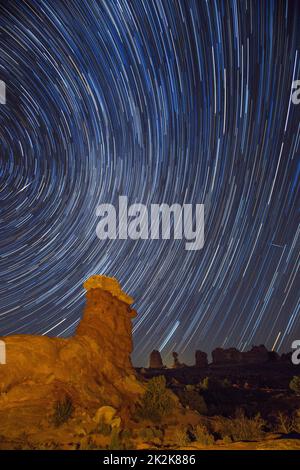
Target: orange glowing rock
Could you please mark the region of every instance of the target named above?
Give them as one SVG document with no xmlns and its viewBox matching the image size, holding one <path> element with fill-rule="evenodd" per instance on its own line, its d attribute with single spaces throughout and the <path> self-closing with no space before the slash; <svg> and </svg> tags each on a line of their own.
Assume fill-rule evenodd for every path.
<svg viewBox="0 0 300 470">
<path fill-rule="evenodd" d="M 119 283 L 116 279 L 112 277 L 108 277 L 104 275 L 94 275 L 87 279 L 83 285 L 86 290 L 88 291 L 92 289 L 97 289 L 99 288 L 106 291 L 110 292 L 112 296 L 117 298 L 121 301 L 129 305 L 130 305 L 134 302 L 133 298 L 125 293 L 121 288 Z"/>
</svg>

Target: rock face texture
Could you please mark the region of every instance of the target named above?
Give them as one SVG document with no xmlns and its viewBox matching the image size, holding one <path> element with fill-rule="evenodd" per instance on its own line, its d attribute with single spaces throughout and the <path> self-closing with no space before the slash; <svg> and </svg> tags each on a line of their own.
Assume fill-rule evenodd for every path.
<svg viewBox="0 0 300 470">
<path fill-rule="evenodd" d="M 216 348 L 216 349 L 212 351 L 212 356 L 213 364 L 228 364 L 237 363 L 241 362 L 241 353 L 235 348 L 224 349 L 220 348 Z"/>
<path fill-rule="evenodd" d="M 164 367 L 161 356 L 160 352 L 157 350 L 153 350 L 150 355 L 149 364 L 149 368 L 158 369 L 162 368 Z"/>
<path fill-rule="evenodd" d="M 130 359 L 132 348 L 132 329 L 131 322 L 136 312 L 129 307 L 133 300 L 122 292 L 117 280 L 99 276 L 94 276 L 83 285 L 87 290 L 85 307 L 83 317 L 73 337 L 67 339 L 42 336 L 19 335 L 0 338 L 6 345 L 6 364 L 0 364 L 0 436 L 6 417 L 12 419 L 15 413 L 20 422 L 20 408 L 29 410 L 34 406 L 42 407 L 44 413 L 28 412 L 31 418 L 38 415 L 40 419 L 53 409 L 53 403 L 67 395 L 71 398 L 75 406 L 91 410 L 95 410 L 104 405 L 110 405 L 120 409 L 125 404 L 133 404 L 144 390 L 137 380 Z M 21 427 L 15 425 L 11 427 L 16 432 Z"/>
<path fill-rule="evenodd" d="M 195 367 L 204 368 L 208 366 L 208 362 L 207 353 L 206 353 L 202 351 L 198 350 L 195 353 Z"/>
<path fill-rule="evenodd" d="M 215 349 L 212 353 L 213 364 L 219 365 L 224 364 L 258 364 L 268 362 L 270 359 L 270 354 L 263 344 L 260 346 L 254 346 L 250 351 L 242 352 L 234 348 L 225 349 L 219 348 Z"/>
<path fill-rule="evenodd" d="M 87 291 L 97 289 L 101 289 L 110 293 L 114 297 L 127 304 L 130 305 L 134 302 L 134 299 L 128 295 L 122 290 L 118 281 L 114 278 L 109 277 L 102 275 L 94 275 L 85 281 L 83 286 Z"/>
<path fill-rule="evenodd" d="M 131 363 L 130 356 L 133 347 L 132 342 L 132 330 L 131 319 L 136 316 L 136 312 L 130 308 L 128 304 L 114 296 L 110 291 L 95 287 L 87 291 L 86 298 L 86 305 L 84 311 L 83 317 L 76 331 L 74 339 L 78 345 L 82 346 L 83 350 L 90 349 L 90 361 L 94 368 L 97 363 L 97 368 L 108 381 L 113 383 L 123 377 L 134 374 L 134 370 Z"/>
</svg>

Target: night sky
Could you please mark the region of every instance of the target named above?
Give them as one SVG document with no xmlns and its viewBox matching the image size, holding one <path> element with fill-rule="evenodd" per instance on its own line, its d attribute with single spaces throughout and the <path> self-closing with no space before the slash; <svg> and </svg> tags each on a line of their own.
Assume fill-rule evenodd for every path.
<svg viewBox="0 0 300 470">
<path fill-rule="evenodd" d="M 195 348 L 210 352 L 213 348 L 234 346 L 244 350 L 261 343 L 280 352 L 289 351 L 293 340 L 300 338 L 299 290 L 299 180 L 300 106 L 291 103 L 292 81 L 300 78 L 300 1 L 115 0 L 25 1 L 0 1 L 0 77 L 7 85 L 7 105 L 0 105 L 0 131 L 1 153 L 0 180 L 0 335 L 27 333 L 66 336 L 72 335 L 81 317 L 84 304 L 83 281 L 94 273 L 115 276 L 127 292 L 134 297 L 138 315 L 134 324 L 134 365 L 147 364 L 150 350 L 160 349 L 165 361 L 169 363 L 173 349 L 180 353 L 180 359 L 193 364 Z M 185 240 L 99 240 L 96 235 L 96 207 L 101 203 L 117 203 L 119 195 L 127 195 L 130 203 L 205 203 L 205 244 L 201 251 L 185 251 Z"/>
</svg>

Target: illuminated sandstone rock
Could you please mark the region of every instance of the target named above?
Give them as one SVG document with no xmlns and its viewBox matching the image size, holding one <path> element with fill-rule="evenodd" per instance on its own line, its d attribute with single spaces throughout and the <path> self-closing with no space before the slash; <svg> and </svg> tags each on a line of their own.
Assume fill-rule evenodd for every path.
<svg viewBox="0 0 300 470">
<path fill-rule="evenodd" d="M 86 282 L 86 303 L 83 316 L 74 335 L 69 338 L 52 338 L 45 336 L 17 335 L 0 338 L 6 345 L 6 364 L 0 364 L 0 435 L 17 435 L 28 430 L 49 425 L 49 417 L 56 402 L 63 399 L 67 395 L 71 397 L 75 410 L 86 409 L 93 414 L 103 405 L 115 407 L 121 413 L 128 413 L 145 389 L 137 380 L 130 356 L 133 348 L 132 339 L 132 318 L 137 314 L 129 305 L 133 300 L 123 292 L 117 281 L 103 276 L 96 276 Z"/>
<path fill-rule="evenodd" d="M 123 302 L 129 305 L 133 303 L 134 299 L 125 293 L 121 288 L 119 283 L 116 278 L 109 277 L 102 275 L 93 275 L 86 281 L 83 286 L 87 291 L 100 288 L 111 293 L 111 295 L 117 298 Z"/>
</svg>

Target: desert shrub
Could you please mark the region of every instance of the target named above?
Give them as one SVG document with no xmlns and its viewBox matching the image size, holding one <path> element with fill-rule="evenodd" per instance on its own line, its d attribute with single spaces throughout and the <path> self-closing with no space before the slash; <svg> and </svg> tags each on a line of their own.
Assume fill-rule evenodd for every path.
<svg viewBox="0 0 300 470">
<path fill-rule="evenodd" d="M 87 441 L 85 443 L 85 441 L 80 443 L 77 450 L 104 450 L 104 448 L 100 447 L 99 446 L 99 445 L 95 443 L 95 441 L 91 438 L 93 437 L 89 437 Z"/>
<path fill-rule="evenodd" d="M 119 436 L 120 440 L 120 449 L 123 450 L 134 450 L 136 446 L 135 445 L 133 440 L 132 440 L 134 436 L 132 435 L 134 434 L 131 429 L 124 429 L 120 432 Z"/>
<path fill-rule="evenodd" d="M 131 438 L 132 438 L 132 432 L 129 430 L 125 430 L 121 431 L 116 428 L 112 428 L 106 425 L 101 433 L 105 436 L 110 436 L 110 440 L 107 449 L 110 450 L 135 450 L 135 445 Z M 100 450 L 99 444 L 95 444 L 85 448 L 85 450 Z"/>
<path fill-rule="evenodd" d="M 36 448 L 36 450 L 59 450 L 60 445 L 58 442 L 54 441 L 47 441 L 43 442 L 39 442 Z"/>
<path fill-rule="evenodd" d="M 294 376 L 289 385 L 289 388 L 293 391 L 298 395 L 300 395 L 300 376 Z"/>
<path fill-rule="evenodd" d="M 129 429 L 123 429 L 121 433 L 122 440 L 123 438 L 124 440 L 132 438 L 132 431 Z"/>
<path fill-rule="evenodd" d="M 166 380 L 164 376 L 157 376 L 159 377 L 154 377 L 148 382 L 146 391 L 142 397 L 141 406 L 139 413 L 142 418 L 150 419 L 153 421 L 159 421 L 163 417 L 171 413 L 172 409 L 175 404 L 171 391 L 168 390 L 166 386 Z"/>
<path fill-rule="evenodd" d="M 162 439 L 163 437 L 163 432 L 161 429 L 154 427 L 146 427 L 140 431 L 139 436 L 147 442 L 151 441 L 154 439 Z"/>
<path fill-rule="evenodd" d="M 300 433 L 300 410 L 299 408 L 296 412 L 295 417 L 295 431 L 298 433 Z"/>
<path fill-rule="evenodd" d="M 229 418 L 220 417 L 216 420 L 215 425 L 215 429 L 222 437 L 230 437 L 234 441 L 243 441 L 241 440 L 249 441 L 258 439 L 262 437 L 263 433 L 263 429 L 266 423 L 259 414 L 252 418 L 248 418 L 245 414 L 243 410 L 239 409 L 236 412 L 235 417 Z"/>
<path fill-rule="evenodd" d="M 179 447 L 183 447 L 188 445 L 190 443 L 190 439 L 186 429 L 184 428 L 177 428 L 174 433 L 174 439 L 176 443 Z"/>
<path fill-rule="evenodd" d="M 199 388 L 203 390 L 208 390 L 210 385 L 211 381 L 209 377 L 205 377 L 199 384 Z"/>
<path fill-rule="evenodd" d="M 101 420 L 98 425 L 96 432 L 103 435 L 104 436 L 109 436 L 111 433 L 111 426 L 103 421 L 104 420 Z"/>
<path fill-rule="evenodd" d="M 196 388 L 196 386 L 191 384 L 187 384 L 185 387 L 186 391 L 194 391 Z"/>
<path fill-rule="evenodd" d="M 73 403 L 71 397 L 67 396 L 62 400 L 56 402 L 54 410 L 53 420 L 54 426 L 58 427 L 64 423 L 70 418 L 73 413 L 74 409 Z"/>
<path fill-rule="evenodd" d="M 202 395 L 195 391 L 182 391 L 184 392 L 179 392 L 178 396 L 182 405 L 191 409 L 195 410 L 202 415 L 206 415 L 208 412 L 207 406 L 205 401 Z"/>
<path fill-rule="evenodd" d="M 115 428 L 114 428 L 111 433 L 111 438 L 109 446 L 109 450 L 122 450 L 122 444 L 120 439 L 119 430 Z"/>
<path fill-rule="evenodd" d="M 230 388 L 232 385 L 231 381 L 227 378 L 226 378 L 222 380 L 221 383 L 221 387 L 224 388 Z"/>
<path fill-rule="evenodd" d="M 130 439 L 125 439 L 123 440 L 122 438 L 122 443 L 121 450 L 135 450 L 136 448 L 136 446 L 134 442 Z"/>
<path fill-rule="evenodd" d="M 199 386 L 200 390 L 208 391 L 212 391 L 224 388 L 229 388 L 231 385 L 230 381 L 226 378 L 222 380 L 212 377 L 206 377 L 200 382 Z"/>
<path fill-rule="evenodd" d="M 154 438 L 162 439 L 164 434 L 162 429 L 161 429 L 157 427 L 152 427 L 151 429 L 152 435 L 153 433 Z"/>
<path fill-rule="evenodd" d="M 292 416 L 288 416 L 285 414 L 281 412 L 279 412 L 276 418 L 277 425 L 277 429 L 276 430 L 281 433 L 288 434 L 296 430 L 296 425 L 295 418 Z"/>
<path fill-rule="evenodd" d="M 196 441 L 203 445 L 210 445 L 214 444 L 215 440 L 214 437 L 209 431 L 205 425 L 201 424 L 200 424 L 195 427 L 193 431 L 194 437 Z"/>
<path fill-rule="evenodd" d="M 154 434 L 156 438 L 162 439 L 164 437 L 164 433 L 163 430 L 156 428 L 154 428 Z"/>
<path fill-rule="evenodd" d="M 139 433 L 139 437 L 146 441 L 147 442 L 151 441 L 154 437 L 154 435 L 151 428 L 149 427 L 142 429 Z"/>
</svg>

